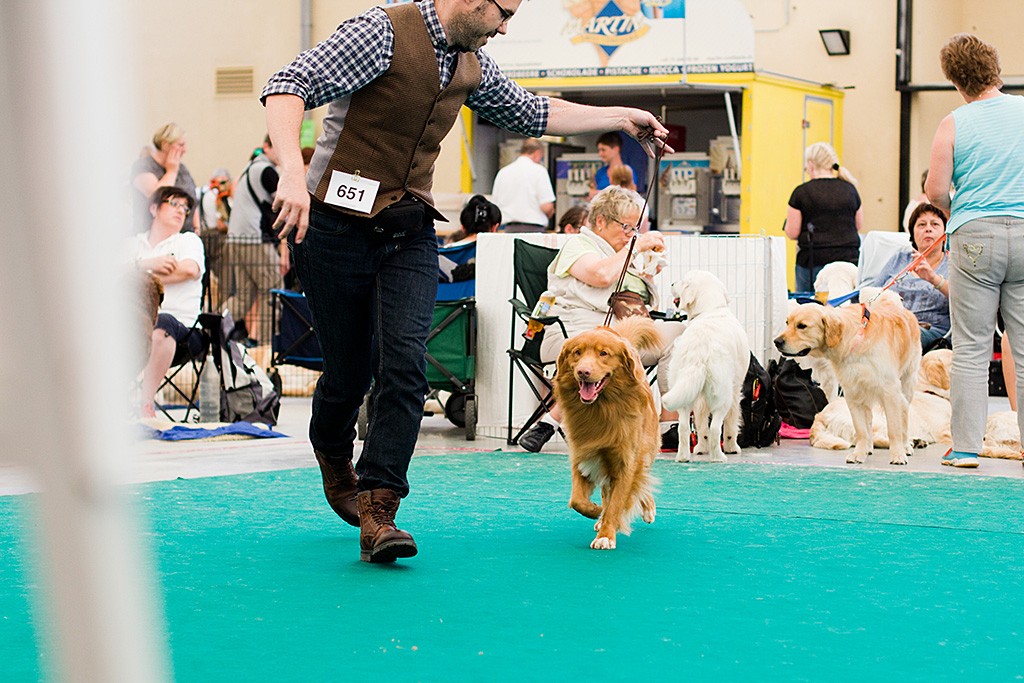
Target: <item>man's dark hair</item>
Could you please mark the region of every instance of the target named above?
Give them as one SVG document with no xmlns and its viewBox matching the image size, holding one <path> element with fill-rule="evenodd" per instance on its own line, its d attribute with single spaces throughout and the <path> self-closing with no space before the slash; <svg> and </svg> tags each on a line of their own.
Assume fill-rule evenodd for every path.
<svg viewBox="0 0 1024 683">
<path fill-rule="evenodd" d="M 612 132 L 605 133 L 598 137 L 596 144 L 604 145 L 606 146 L 620 148 L 622 147 L 622 142 L 621 138 L 617 132 L 612 131 Z"/>
<path fill-rule="evenodd" d="M 161 186 L 156 189 L 151 197 L 151 206 L 158 206 L 172 198 L 177 197 L 181 197 L 187 200 L 189 212 L 194 207 L 195 199 L 186 191 L 174 186 Z"/>
</svg>

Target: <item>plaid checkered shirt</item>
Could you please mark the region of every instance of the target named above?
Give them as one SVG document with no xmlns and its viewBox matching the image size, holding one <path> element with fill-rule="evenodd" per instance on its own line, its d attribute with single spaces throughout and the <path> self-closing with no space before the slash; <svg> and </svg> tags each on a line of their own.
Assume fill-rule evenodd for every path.
<svg viewBox="0 0 1024 683">
<path fill-rule="evenodd" d="M 261 100 L 272 94 L 292 94 L 304 99 L 306 109 L 312 109 L 348 96 L 373 81 L 388 69 L 394 54 L 394 28 L 382 8 L 374 7 L 364 13 L 343 22 L 330 37 L 310 50 L 302 53 L 290 64 L 270 78 L 261 95 Z M 549 111 L 548 98 L 532 94 L 502 74 L 493 59 L 482 50 L 476 50 L 482 73 L 480 86 L 469 97 L 465 105 L 500 127 L 531 137 L 541 136 L 546 129 Z M 448 45 L 432 0 L 416 3 L 424 18 L 437 58 L 442 89 L 448 85 L 455 69 L 459 52 Z"/>
</svg>

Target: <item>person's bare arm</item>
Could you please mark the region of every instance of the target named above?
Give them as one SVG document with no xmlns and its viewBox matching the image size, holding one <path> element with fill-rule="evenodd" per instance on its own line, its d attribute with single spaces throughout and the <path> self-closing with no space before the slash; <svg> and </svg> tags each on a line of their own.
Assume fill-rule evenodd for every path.
<svg viewBox="0 0 1024 683">
<path fill-rule="evenodd" d="M 927 179 L 925 185 L 925 192 L 931 204 L 937 206 L 948 214 L 951 206 L 949 193 L 952 181 L 953 163 L 953 154 L 955 139 L 955 124 L 952 114 L 945 117 L 940 124 L 934 136 Z"/>
<path fill-rule="evenodd" d="M 863 215 L 863 208 L 859 207 L 855 214 L 855 225 L 858 233 L 861 234 L 863 233 L 864 222 Z"/>
<path fill-rule="evenodd" d="M 267 97 L 265 102 L 267 129 L 273 145 L 279 156 L 279 181 L 273 207 L 279 213 L 274 225 L 283 240 L 292 229 L 296 229 L 295 242 L 302 242 L 308 226 L 310 200 L 305 181 L 305 171 L 300 148 L 300 129 L 305 106 L 304 102 L 300 97 L 289 94 L 275 94 Z"/>
<path fill-rule="evenodd" d="M 197 263 L 191 259 L 183 259 L 180 261 L 176 261 L 174 268 L 169 274 L 163 275 L 156 275 L 157 279 L 164 285 L 198 279 L 200 275 L 200 269 Z"/>
<path fill-rule="evenodd" d="M 554 202 L 547 202 L 540 205 L 540 210 L 549 218 L 553 216 L 555 211 L 555 206 Z"/>
<path fill-rule="evenodd" d="M 787 237 L 792 240 L 797 240 L 801 231 L 802 225 L 802 213 L 797 209 L 790 206 L 787 211 L 787 217 L 785 223 L 784 232 Z"/>
<path fill-rule="evenodd" d="M 621 273 L 629 247 L 628 242 L 614 254 L 604 257 L 591 253 L 580 256 L 568 270 L 571 275 L 586 284 L 600 288 L 607 287 L 616 283 Z M 664 240 L 660 233 L 650 232 L 639 235 L 633 250 L 633 255 L 645 251 L 664 251 Z"/>
<path fill-rule="evenodd" d="M 546 134 L 555 135 L 569 135 L 620 130 L 643 142 L 651 129 L 666 153 L 671 153 L 675 150 L 663 143 L 668 136 L 668 130 L 652 113 L 640 109 L 616 106 L 602 107 L 580 104 L 553 97 L 548 99 L 550 106 Z M 643 146 L 649 156 L 653 156 L 653 149 L 644 143 Z"/>
</svg>

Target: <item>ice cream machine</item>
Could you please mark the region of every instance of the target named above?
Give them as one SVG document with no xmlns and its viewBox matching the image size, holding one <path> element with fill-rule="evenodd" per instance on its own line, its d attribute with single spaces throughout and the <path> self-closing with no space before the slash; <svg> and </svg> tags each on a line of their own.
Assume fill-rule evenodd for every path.
<svg viewBox="0 0 1024 683">
<path fill-rule="evenodd" d="M 661 161 L 659 170 L 658 228 L 663 231 L 718 233 L 739 232 L 740 183 L 739 177 L 734 164 L 726 164 L 721 170 L 713 169 L 709 155 L 701 153 L 678 153 L 666 155 Z"/>
<path fill-rule="evenodd" d="M 709 210 L 710 200 L 709 193 L 710 159 L 707 154 L 697 153 L 676 153 L 665 155 L 661 160 L 658 172 L 658 228 L 662 231 L 691 232 L 702 232 Z"/>
<path fill-rule="evenodd" d="M 604 165 L 596 153 L 567 153 L 558 157 L 556 164 L 556 217 L 560 217 L 568 209 L 576 205 L 587 202 L 591 191 L 591 182 L 595 174 Z"/>
</svg>

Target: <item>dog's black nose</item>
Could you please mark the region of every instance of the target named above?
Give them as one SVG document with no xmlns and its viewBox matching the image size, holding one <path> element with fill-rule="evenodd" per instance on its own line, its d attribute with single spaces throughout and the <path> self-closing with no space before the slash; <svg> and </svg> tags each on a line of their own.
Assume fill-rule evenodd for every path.
<svg viewBox="0 0 1024 683">
<path fill-rule="evenodd" d="M 774 339 L 774 345 L 781 351 L 784 344 L 785 343 L 781 336 Z"/>
</svg>

